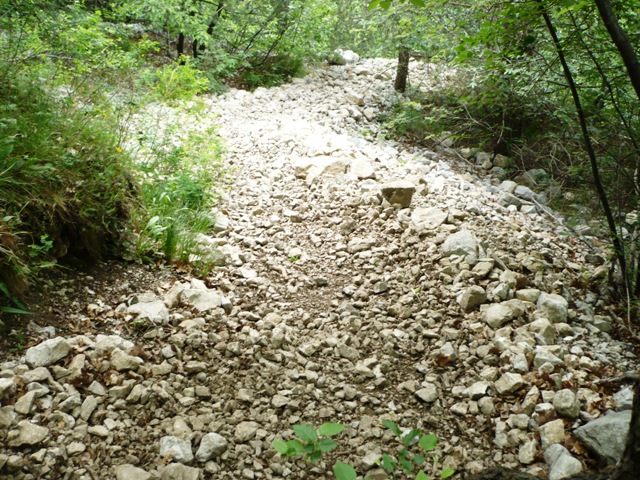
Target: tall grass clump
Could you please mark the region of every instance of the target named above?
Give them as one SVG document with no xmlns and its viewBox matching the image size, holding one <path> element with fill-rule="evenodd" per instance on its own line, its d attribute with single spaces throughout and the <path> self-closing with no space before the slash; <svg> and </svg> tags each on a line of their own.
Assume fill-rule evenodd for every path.
<svg viewBox="0 0 640 480">
<path fill-rule="evenodd" d="M 144 128 L 146 132 L 138 141 L 140 146 L 135 152 L 140 188 L 140 199 L 145 208 L 139 210 L 135 218 L 134 245 L 133 250 L 138 258 L 152 258 L 159 253 L 165 260 L 189 267 L 199 274 L 206 274 L 214 267 L 223 262 L 223 257 L 207 234 L 214 228 L 216 221 L 213 209 L 218 199 L 218 189 L 224 182 L 225 174 L 221 158 L 222 148 L 213 127 L 206 127 L 201 130 L 191 130 L 185 133 L 180 129 L 181 121 L 165 129 L 148 125 Z M 179 112 L 188 117 L 189 113 L 178 108 Z M 198 123 L 193 117 L 192 122 Z"/>
</svg>

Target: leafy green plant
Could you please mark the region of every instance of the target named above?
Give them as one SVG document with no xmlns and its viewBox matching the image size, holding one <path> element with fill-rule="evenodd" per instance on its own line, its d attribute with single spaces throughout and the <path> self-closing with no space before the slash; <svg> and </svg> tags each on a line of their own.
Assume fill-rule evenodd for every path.
<svg viewBox="0 0 640 480">
<path fill-rule="evenodd" d="M 181 124 L 174 124 L 166 128 L 144 126 L 147 132 L 139 140 L 139 149 L 134 153 L 139 171 L 141 208 L 136 214 L 135 223 L 137 227 L 132 240 L 136 257 L 149 260 L 158 255 L 168 261 L 190 266 L 198 274 L 204 275 L 223 262 L 223 257 L 206 236 L 216 223 L 212 209 L 217 201 L 217 196 L 226 175 L 221 159 L 221 146 L 214 128 L 184 131 Z M 177 114 L 187 115 L 197 123 L 206 112 L 196 104 L 193 108 L 181 105 L 172 107 Z"/>
<path fill-rule="evenodd" d="M 337 447 L 336 442 L 331 438 L 344 430 L 344 425 L 336 423 L 325 423 L 316 428 L 307 424 L 297 424 L 292 427 L 298 438 L 287 441 L 274 441 L 273 446 L 283 457 L 292 457 L 303 456 L 312 463 L 318 462 L 324 454 L 333 450 Z"/>
<path fill-rule="evenodd" d="M 397 424 L 391 420 L 383 419 L 382 424 L 396 435 L 401 443 L 402 447 L 398 450 L 396 457 L 388 454 L 383 454 L 379 464 L 393 479 L 398 478 L 399 472 L 403 472 L 408 476 L 412 476 L 417 469 L 419 469 L 414 480 L 430 480 L 430 478 L 421 467 L 429 461 L 423 454 L 431 452 L 437 448 L 437 437 L 432 434 L 422 434 L 419 429 L 413 429 L 407 432 L 403 432 Z M 439 478 L 444 479 L 451 477 L 456 471 L 452 469 L 449 468 L 441 470 Z M 422 452 L 414 453 L 415 448 L 411 448 L 416 444 L 419 446 Z"/>
<path fill-rule="evenodd" d="M 198 94 L 206 91 L 209 85 L 209 81 L 203 73 L 197 69 L 189 58 L 183 57 L 181 62 L 166 64 L 159 68 L 147 70 L 143 76 L 144 81 L 151 89 L 160 100 L 171 102 L 182 100 L 191 100 Z"/>
<path fill-rule="evenodd" d="M 15 353 L 24 350 L 27 344 L 27 337 L 23 328 L 13 329 L 9 334 L 9 338 L 11 345 L 10 350 Z"/>
<path fill-rule="evenodd" d="M 428 458 L 424 455 L 437 449 L 437 436 L 430 434 L 423 435 L 418 428 L 404 433 L 395 422 L 384 419 L 381 423 L 393 432 L 398 438 L 402 445 L 395 457 L 389 454 L 384 453 L 378 463 L 392 479 L 396 479 L 403 475 L 419 480 L 432 480 L 421 467 L 431 462 L 434 467 L 437 463 L 437 457 Z M 331 438 L 344 430 L 344 425 L 336 423 L 325 423 L 316 428 L 307 424 L 295 424 L 293 429 L 298 438 L 286 441 L 280 440 L 274 441 L 273 445 L 276 451 L 286 458 L 303 457 L 308 461 L 315 464 L 327 453 L 335 449 L 338 444 Z M 358 472 L 350 465 L 340 461 L 336 461 L 333 468 L 333 472 L 337 480 L 356 480 Z M 455 470 L 447 468 L 440 472 L 439 478 L 443 480 L 455 474 Z M 415 443 L 420 447 L 421 452 L 415 453 Z M 415 469 L 419 469 L 414 478 Z"/>
<path fill-rule="evenodd" d="M 31 312 L 16 298 L 12 295 L 6 285 L 2 282 L 0 282 L 0 291 L 5 297 L 9 301 L 15 305 L 15 307 L 4 307 L 0 306 L 0 313 L 23 314 L 30 314 Z"/>
</svg>

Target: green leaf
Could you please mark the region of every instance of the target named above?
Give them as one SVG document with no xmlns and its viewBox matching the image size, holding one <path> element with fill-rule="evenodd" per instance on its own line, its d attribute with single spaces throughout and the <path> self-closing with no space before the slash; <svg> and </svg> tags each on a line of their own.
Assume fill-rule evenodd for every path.
<svg viewBox="0 0 640 480">
<path fill-rule="evenodd" d="M 412 429 L 412 430 L 402 437 L 402 442 L 405 446 L 409 446 L 415 438 L 417 438 L 420 434 L 421 433 L 419 429 Z"/>
<path fill-rule="evenodd" d="M 410 474 L 412 471 L 413 473 L 414 465 L 410 460 L 404 460 L 404 459 L 399 462 L 402 469 L 405 473 Z"/>
<path fill-rule="evenodd" d="M 322 457 L 322 453 L 320 452 L 314 452 L 310 454 L 309 455 L 309 460 L 311 463 L 315 463 L 321 459 Z"/>
<path fill-rule="evenodd" d="M 293 430 L 300 439 L 308 443 L 317 441 L 317 434 L 315 429 L 313 426 L 306 424 L 297 424 L 293 426 Z"/>
<path fill-rule="evenodd" d="M 337 480 L 356 480 L 357 474 L 354 468 L 347 464 L 339 461 L 337 461 L 334 466 L 333 469 L 334 474 Z"/>
<path fill-rule="evenodd" d="M 318 429 L 318 433 L 322 436 L 332 436 L 336 435 L 340 433 L 344 430 L 345 426 L 343 424 L 335 423 L 323 423 Z"/>
<path fill-rule="evenodd" d="M 427 434 L 422 436 L 419 441 L 419 444 L 421 448 L 428 452 L 434 450 L 437 446 L 437 438 L 435 435 L 431 434 Z"/>
<path fill-rule="evenodd" d="M 380 0 L 380 7 L 384 10 L 388 10 L 390 7 L 392 3 L 392 0 Z"/>
<path fill-rule="evenodd" d="M 11 307 L 0 307 L 0 312 L 4 313 L 17 314 L 21 314 L 30 315 L 31 313 L 29 311 Z"/>
<path fill-rule="evenodd" d="M 416 476 L 415 480 L 431 480 L 431 478 L 422 470 L 420 470 Z"/>
<path fill-rule="evenodd" d="M 445 479 L 450 477 L 455 474 L 456 471 L 454 469 L 450 468 L 446 468 L 441 472 L 440 477 L 441 479 Z"/>
<path fill-rule="evenodd" d="M 424 1 L 422 0 L 410 0 L 410 3 L 414 5 L 414 6 L 421 7 L 426 7 L 426 5 Z"/>
<path fill-rule="evenodd" d="M 288 450 L 287 456 L 291 456 L 302 455 L 304 452 L 304 447 L 302 443 L 298 440 L 291 440 L 287 442 Z"/>
<path fill-rule="evenodd" d="M 370 11 L 374 9 L 379 6 L 380 2 L 380 0 L 373 0 L 369 3 L 368 8 L 369 12 Z"/>
<path fill-rule="evenodd" d="M 392 431 L 396 436 L 400 437 L 401 433 L 400 429 L 396 423 L 390 420 L 384 419 L 382 421 L 382 425 Z"/>
<path fill-rule="evenodd" d="M 277 452 L 284 456 L 286 456 L 289 451 L 289 447 L 287 442 L 281 441 L 274 441 L 272 445 Z"/>
<path fill-rule="evenodd" d="M 330 451 L 336 448 L 337 446 L 336 442 L 329 438 L 319 440 L 316 444 L 316 448 L 320 451 L 325 453 Z"/>
<path fill-rule="evenodd" d="M 423 464 L 426 460 L 424 456 L 420 455 L 415 455 L 413 458 L 413 460 L 414 464 L 419 465 Z"/>
<path fill-rule="evenodd" d="M 384 454 L 382 458 L 381 464 L 383 468 L 384 469 L 388 472 L 392 472 L 396 470 L 397 464 L 393 458 L 389 455 L 388 454 Z"/>
</svg>

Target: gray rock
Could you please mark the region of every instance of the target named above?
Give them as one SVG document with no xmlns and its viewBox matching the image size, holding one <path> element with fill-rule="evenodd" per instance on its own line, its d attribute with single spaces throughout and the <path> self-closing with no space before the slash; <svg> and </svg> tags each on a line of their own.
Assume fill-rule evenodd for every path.
<svg viewBox="0 0 640 480">
<path fill-rule="evenodd" d="M 47 428 L 36 425 L 27 420 L 22 420 L 17 425 L 18 429 L 9 431 L 8 438 L 8 445 L 14 447 L 19 447 L 25 445 L 33 446 L 41 444 L 49 435 L 49 431 Z"/>
<path fill-rule="evenodd" d="M 504 180 L 498 187 L 499 190 L 510 194 L 513 193 L 518 185 L 516 182 L 509 180 Z"/>
<path fill-rule="evenodd" d="M 34 403 L 37 393 L 36 391 L 29 391 L 17 400 L 14 406 L 15 412 L 24 415 L 28 415 Z"/>
<path fill-rule="evenodd" d="M 370 162 L 363 160 L 357 159 L 351 160 L 350 170 L 351 174 L 355 176 L 360 179 L 367 179 L 376 177 L 374 169 Z"/>
<path fill-rule="evenodd" d="M 559 415 L 572 419 L 578 418 L 580 411 L 580 403 L 574 392 L 568 389 L 563 389 L 556 392 L 553 399 L 553 406 Z"/>
<path fill-rule="evenodd" d="M 342 65 L 353 64 L 357 63 L 360 59 L 359 55 L 354 52 L 350 50 L 336 49 L 333 53 L 329 60 L 330 64 L 338 65 Z"/>
<path fill-rule="evenodd" d="M 507 305 L 501 303 L 499 304 L 492 304 L 487 307 L 484 311 L 484 319 L 487 324 L 491 327 L 495 329 L 502 327 L 506 323 L 514 318 L 514 313 L 511 307 Z"/>
<path fill-rule="evenodd" d="M 140 468 L 134 466 L 130 464 L 123 464 L 115 467 L 116 480 L 150 480 L 152 477 L 152 475 Z"/>
<path fill-rule="evenodd" d="M 313 157 L 301 157 L 294 161 L 294 171 L 296 176 L 300 178 L 306 178 L 307 183 L 312 183 L 320 176 L 334 176 L 344 174 L 347 168 L 348 160 L 329 156 L 315 156 Z"/>
<path fill-rule="evenodd" d="M 207 312 L 221 307 L 223 302 L 223 297 L 218 292 L 211 290 L 191 289 L 183 290 L 180 296 L 180 300 L 182 304 L 195 308 L 198 312 Z"/>
<path fill-rule="evenodd" d="M 404 180 L 398 180 L 383 184 L 381 187 L 381 192 L 384 198 L 391 204 L 399 204 L 404 208 L 410 207 L 412 197 L 416 190 L 415 185 L 408 181 Z"/>
<path fill-rule="evenodd" d="M 201 473 L 200 469 L 179 464 L 174 463 L 167 466 L 162 472 L 161 476 L 161 480 L 199 480 L 201 477 Z"/>
<path fill-rule="evenodd" d="M 459 305 L 464 312 L 469 312 L 471 311 L 487 300 L 487 296 L 485 290 L 481 287 L 476 285 L 466 288 L 459 300 Z"/>
<path fill-rule="evenodd" d="M 550 321 L 545 318 L 541 318 L 532 322 L 528 325 L 528 329 L 532 332 L 536 333 L 545 345 L 553 345 L 555 341 L 556 333 L 555 329 Z M 537 343 L 541 343 L 540 341 Z"/>
<path fill-rule="evenodd" d="M 553 294 L 541 293 L 537 303 L 537 307 L 551 323 L 566 323 L 568 314 L 568 302 L 559 295 Z"/>
<path fill-rule="evenodd" d="M 527 187 L 522 185 L 518 185 L 515 189 L 513 193 L 517 196 L 523 198 L 527 200 L 531 200 L 534 198 L 535 194 L 531 189 Z"/>
<path fill-rule="evenodd" d="M 416 232 L 420 233 L 426 230 L 433 230 L 437 228 L 445 222 L 448 216 L 448 214 L 440 209 L 435 207 L 423 208 L 425 207 L 416 207 L 411 214 L 411 223 Z"/>
<path fill-rule="evenodd" d="M 373 285 L 373 290 L 374 294 L 381 294 L 387 292 L 389 288 L 387 282 L 381 281 L 377 282 Z"/>
<path fill-rule="evenodd" d="M 16 392 L 17 386 L 15 381 L 15 377 L 11 376 L 13 377 L 7 378 L 0 378 L 0 399 L 14 395 Z"/>
<path fill-rule="evenodd" d="M 253 439 L 255 436 L 259 427 L 259 424 L 253 421 L 245 421 L 237 424 L 234 434 L 234 438 L 236 442 L 243 443 L 247 442 Z"/>
<path fill-rule="evenodd" d="M 514 357 L 512 362 L 513 368 L 516 372 L 523 373 L 527 373 L 530 369 L 528 360 L 524 353 L 519 353 Z"/>
<path fill-rule="evenodd" d="M 129 355 L 121 350 L 117 348 L 112 351 L 111 355 L 110 360 L 112 367 L 118 371 L 124 371 L 135 370 L 145 362 L 142 359 L 136 356 Z"/>
<path fill-rule="evenodd" d="M 500 377 L 494 384 L 497 392 L 501 395 L 506 395 L 514 393 L 526 385 L 523 378 L 520 374 L 507 372 Z"/>
<path fill-rule="evenodd" d="M 543 169 L 533 169 L 526 171 L 523 175 L 519 177 L 519 181 L 528 186 L 533 188 L 539 185 L 547 182 L 549 178 L 549 174 Z"/>
<path fill-rule="evenodd" d="M 515 292 L 516 299 L 533 303 L 537 302 L 541 294 L 540 290 L 536 289 L 522 289 Z"/>
<path fill-rule="evenodd" d="M 574 431 L 574 435 L 591 451 L 599 458 L 610 465 L 614 465 L 619 462 L 623 454 L 631 417 L 631 410 L 627 410 L 619 412 L 612 412 L 604 416 L 590 422 Z"/>
<path fill-rule="evenodd" d="M 538 448 L 538 444 L 537 440 L 533 439 L 526 442 L 519 448 L 518 455 L 518 459 L 521 464 L 528 465 L 534 463 L 536 456 Z"/>
<path fill-rule="evenodd" d="M 549 466 L 549 480 L 562 480 L 573 475 L 578 474 L 582 472 L 582 465 L 580 461 L 573 457 L 565 447 L 559 444 L 552 444 L 544 453 L 545 460 Z"/>
<path fill-rule="evenodd" d="M 492 383 L 485 381 L 478 381 L 473 384 L 465 390 L 465 394 L 472 400 L 477 400 L 487 395 L 488 390 Z"/>
<path fill-rule="evenodd" d="M 163 299 L 168 308 L 174 308 L 178 306 L 180 301 L 180 296 L 187 287 L 180 282 L 175 282 L 168 291 L 164 294 Z"/>
<path fill-rule="evenodd" d="M 208 461 L 213 457 L 221 456 L 226 450 L 228 446 L 227 440 L 222 436 L 216 433 L 208 433 L 202 438 L 197 452 L 195 456 L 196 460 L 203 463 Z"/>
<path fill-rule="evenodd" d="M 540 432 L 541 442 L 543 450 L 545 450 L 551 445 L 558 443 L 563 443 L 565 440 L 565 436 L 564 423 L 562 419 L 557 419 L 544 424 L 540 428 Z"/>
<path fill-rule="evenodd" d="M 71 352 L 71 346 L 65 338 L 59 337 L 58 337 L 45 341 L 36 346 L 29 348 L 26 352 L 25 358 L 28 365 L 33 368 L 35 367 L 48 366 L 66 357 Z"/>
<path fill-rule="evenodd" d="M 490 274 L 493 269 L 494 265 L 494 261 L 479 261 L 473 268 L 471 272 L 475 278 L 480 280 L 483 279 Z"/>
<path fill-rule="evenodd" d="M 420 400 L 426 403 L 431 403 L 435 402 L 438 398 L 438 391 L 436 385 L 429 383 L 427 383 L 425 387 L 415 392 L 415 396 Z"/>
<path fill-rule="evenodd" d="M 613 398 L 615 405 L 615 409 L 618 411 L 631 410 L 633 402 L 634 396 L 633 389 L 627 386 L 622 389 L 614 394 Z"/>
<path fill-rule="evenodd" d="M 97 354 L 102 355 L 112 352 L 116 347 L 128 354 L 134 347 L 134 343 L 117 335 L 106 335 L 98 334 L 96 337 L 95 349 Z"/>
<path fill-rule="evenodd" d="M 476 259 L 477 257 L 478 246 L 476 237 L 470 232 L 466 230 L 462 230 L 447 237 L 442 246 L 442 253 L 444 256 L 459 255 L 464 255 Z"/>
<path fill-rule="evenodd" d="M 80 442 L 71 442 L 70 444 L 66 446 L 66 451 L 68 456 L 72 456 L 77 455 L 85 451 L 86 450 L 86 446 L 84 443 Z"/>
<path fill-rule="evenodd" d="M 537 369 L 544 364 L 549 363 L 554 366 L 564 365 L 564 361 L 549 351 L 545 350 L 538 350 L 533 360 L 533 364 Z"/>
<path fill-rule="evenodd" d="M 169 313 L 165 303 L 161 300 L 155 300 L 150 302 L 141 302 L 131 305 L 127 308 L 127 312 L 133 315 L 137 315 L 137 319 L 140 320 L 146 319 L 156 325 L 164 325 L 168 323 L 169 319 Z"/>
<path fill-rule="evenodd" d="M 190 442 L 186 441 L 174 436 L 165 436 L 160 439 L 160 449 L 159 453 L 161 457 L 181 463 L 188 464 L 192 462 L 194 458 Z"/>
</svg>

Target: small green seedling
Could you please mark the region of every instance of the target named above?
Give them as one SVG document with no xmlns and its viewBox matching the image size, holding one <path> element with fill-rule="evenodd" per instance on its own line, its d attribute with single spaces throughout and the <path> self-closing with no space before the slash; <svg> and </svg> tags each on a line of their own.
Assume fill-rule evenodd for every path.
<svg viewBox="0 0 640 480">
<path fill-rule="evenodd" d="M 437 436 L 430 434 L 423 435 L 419 429 L 413 429 L 408 432 L 403 433 L 400 428 L 395 422 L 384 419 L 381 424 L 394 433 L 402 443 L 402 447 L 397 454 L 397 459 L 388 454 L 384 454 L 379 462 L 380 466 L 393 478 L 396 479 L 400 471 L 404 472 L 408 476 L 414 474 L 415 470 L 419 468 L 419 470 L 415 477 L 415 480 L 432 480 L 420 467 L 427 462 L 427 458 L 420 453 L 414 454 L 410 448 L 417 443 L 424 453 L 430 452 L 436 449 L 437 445 Z M 440 474 L 440 479 L 445 479 L 451 477 L 456 471 L 447 467 Z"/>
<path fill-rule="evenodd" d="M 337 445 L 330 437 L 334 436 L 340 433 L 344 430 L 345 426 L 337 423 L 324 423 L 317 428 L 307 424 L 297 424 L 293 426 L 293 431 L 297 435 L 298 439 L 286 441 L 274 441 L 273 446 L 283 457 L 290 457 L 305 456 L 308 461 L 315 463 L 321 459 L 323 454 L 335 449 Z M 341 477 L 348 480 L 351 477 Z"/>
</svg>

